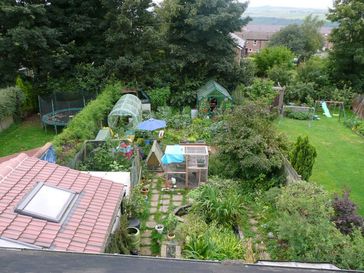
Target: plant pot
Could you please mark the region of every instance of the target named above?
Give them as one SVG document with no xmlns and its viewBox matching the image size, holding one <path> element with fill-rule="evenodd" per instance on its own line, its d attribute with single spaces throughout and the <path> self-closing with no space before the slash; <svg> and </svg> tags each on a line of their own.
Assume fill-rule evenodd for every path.
<svg viewBox="0 0 364 273">
<path fill-rule="evenodd" d="M 128 227 L 127 230 L 128 235 L 127 235 L 129 239 L 129 243 L 130 251 L 134 252 L 138 252 L 140 247 L 140 232 L 138 228 L 132 227 Z"/>
<path fill-rule="evenodd" d="M 147 196 L 149 192 L 149 188 L 142 188 L 141 191 L 142 194 L 146 196 L 146 194 Z"/>
<path fill-rule="evenodd" d="M 136 218 L 128 218 L 128 227 L 134 227 L 140 229 L 140 224 L 141 226 L 140 220 Z"/>
<path fill-rule="evenodd" d="M 164 229 L 164 225 L 160 224 L 158 224 L 155 226 L 155 230 L 160 234 L 162 234 Z"/>
<path fill-rule="evenodd" d="M 168 233 L 167 236 L 168 241 L 169 240 L 173 240 L 175 238 L 175 234 L 173 233 Z"/>
</svg>

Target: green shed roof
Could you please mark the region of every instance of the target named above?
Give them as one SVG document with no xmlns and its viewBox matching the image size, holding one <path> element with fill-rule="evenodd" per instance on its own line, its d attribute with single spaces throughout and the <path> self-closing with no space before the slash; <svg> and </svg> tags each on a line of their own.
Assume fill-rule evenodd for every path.
<svg viewBox="0 0 364 273">
<path fill-rule="evenodd" d="M 231 100 L 232 100 L 232 98 L 229 93 L 225 88 L 215 81 L 211 80 L 210 80 L 203 86 L 197 90 L 197 97 L 198 101 L 209 96 L 210 94 L 218 92 L 219 93 L 223 96 Z"/>
</svg>

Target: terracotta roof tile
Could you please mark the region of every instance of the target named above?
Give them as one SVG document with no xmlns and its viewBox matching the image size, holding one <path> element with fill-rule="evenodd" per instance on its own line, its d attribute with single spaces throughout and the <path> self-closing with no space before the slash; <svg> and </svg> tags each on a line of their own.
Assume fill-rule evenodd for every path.
<svg viewBox="0 0 364 273">
<path fill-rule="evenodd" d="M 123 191 L 123 185 L 76 171 L 21 154 L 14 158 L 0 164 L 0 232 L 1 236 L 47 248 L 58 250 L 94 252 L 102 252 L 113 223 L 113 218 L 119 207 Z M 80 193 L 76 203 L 63 222 L 56 223 L 18 214 L 13 211 L 20 201 L 39 182 L 43 182 L 47 185 L 53 185 L 63 189 L 75 191 Z"/>
</svg>

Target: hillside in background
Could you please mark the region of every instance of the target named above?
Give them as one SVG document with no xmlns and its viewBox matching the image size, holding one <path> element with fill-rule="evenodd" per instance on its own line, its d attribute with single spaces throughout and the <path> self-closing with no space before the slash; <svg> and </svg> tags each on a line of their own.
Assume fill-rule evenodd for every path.
<svg viewBox="0 0 364 273">
<path fill-rule="evenodd" d="M 306 16 L 310 15 L 317 16 L 321 19 L 326 21 L 325 27 L 334 27 L 335 25 L 329 21 L 326 20 L 326 16 L 327 10 L 323 9 L 296 8 L 285 7 L 260 6 L 262 7 L 248 7 L 247 11 L 243 14 L 252 17 L 251 24 L 258 25 L 274 25 L 285 26 L 291 24 L 301 24 Z"/>
</svg>

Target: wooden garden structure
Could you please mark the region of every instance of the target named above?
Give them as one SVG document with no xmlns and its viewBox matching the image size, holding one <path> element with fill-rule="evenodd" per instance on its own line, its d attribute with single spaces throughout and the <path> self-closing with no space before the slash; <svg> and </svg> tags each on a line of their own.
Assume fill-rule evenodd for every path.
<svg viewBox="0 0 364 273">
<path fill-rule="evenodd" d="M 167 145 L 162 161 L 166 179 L 167 181 L 171 181 L 175 180 L 178 187 L 184 187 L 186 188 L 197 187 L 204 183 L 208 182 L 208 157 L 209 159 L 208 147 L 207 145 L 197 144 L 183 144 L 179 145 Z"/>
</svg>

